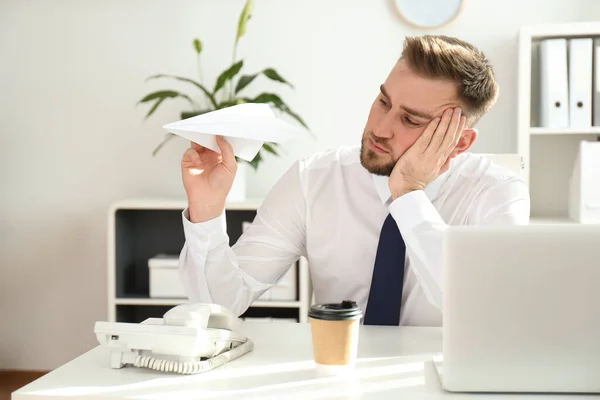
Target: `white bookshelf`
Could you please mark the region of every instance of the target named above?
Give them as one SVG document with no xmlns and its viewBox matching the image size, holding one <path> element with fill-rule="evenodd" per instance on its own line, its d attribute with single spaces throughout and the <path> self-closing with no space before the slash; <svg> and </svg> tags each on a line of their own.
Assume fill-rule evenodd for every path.
<svg viewBox="0 0 600 400">
<path fill-rule="evenodd" d="M 531 222 L 560 224 L 577 223 L 568 218 L 569 181 L 576 158 L 580 140 L 596 141 L 600 136 L 600 127 L 556 129 L 539 126 L 536 106 L 539 99 L 539 64 L 538 49 L 541 39 L 553 38 L 600 37 L 600 22 L 585 22 L 581 23 L 547 24 L 522 27 L 519 33 L 519 45 L 517 144 L 517 151 L 524 159 L 523 175 L 528 185 L 531 196 Z"/>
<path fill-rule="evenodd" d="M 128 297 L 121 298 L 117 297 L 113 300 L 115 305 L 138 305 L 142 306 L 147 305 L 174 306 L 182 304 L 186 302 L 186 299 L 174 298 L 170 299 L 140 298 L 126 298 Z M 299 308 L 303 304 L 299 301 L 288 301 L 266 300 L 258 300 L 252 304 L 252 307 L 272 308 Z"/>
<path fill-rule="evenodd" d="M 110 208 L 108 214 L 108 257 L 107 268 L 108 292 L 107 301 L 109 321 L 124 321 L 135 322 L 150 317 L 160 317 L 170 308 L 188 301 L 184 298 L 151 298 L 149 292 L 149 272 L 147 266 L 147 260 L 150 255 L 161 253 L 179 254 L 184 242 L 181 213 L 187 205 L 185 201 L 174 199 L 153 199 L 139 198 L 125 200 L 114 203 Z M 312 289 L 310 283 L 307 260 L 302 257 L 293 268 L 296 274 L 296 300 L 256 300 L 242 317 L 262 320 L 307 322 L 307 315 L 311 302 Z M 231 202 L 226 205 L 228 233 L 234 242 L 242 232 L 241 222 L 251 222 L 261 203 L 261 199 L 250 199 L 243 202 Z"/>
<path fill-rule="evenodd" d="M 558 225 L 573 224 L 577 224 L 578 222 L 568 218 L 564 217 L 565 218 L 555 217 L 556 218 L 548 217 L 535 217 L 531 218 L 530 223 L 538 225 Z"/>
<path fill-rule="evenodd" d="M 576 135 L 600 135 L 600 127 L 592 127 L 588 129 L 577 129 L 573 128 L 561 129 L 541 127 L 532 127 L 529 129 L 530 135 L 565 135 L 569 136 Z"/>
</svg>

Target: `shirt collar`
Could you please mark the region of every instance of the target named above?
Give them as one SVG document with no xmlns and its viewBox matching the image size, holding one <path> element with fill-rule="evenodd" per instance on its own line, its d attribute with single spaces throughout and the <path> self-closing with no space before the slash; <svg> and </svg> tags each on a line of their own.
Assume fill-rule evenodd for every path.
<svg viewBox="0 0 600 400">
<path fill-rule="evenodd" d="M 389 177 L 380 175 L 370 174 L 372 175 L 374 184 L 377 192 L 383 204 L 387 204 L 391 199 L 391 192 L 389 188 Z M 447 179 L 450 172 L 451 168 L 439 176 L 435 179 L 429 184 L 425 187 L 424 191 L 428 198 L 432 201 L 436 198 L 439 192 L 442 185 Z"/>
</svg>

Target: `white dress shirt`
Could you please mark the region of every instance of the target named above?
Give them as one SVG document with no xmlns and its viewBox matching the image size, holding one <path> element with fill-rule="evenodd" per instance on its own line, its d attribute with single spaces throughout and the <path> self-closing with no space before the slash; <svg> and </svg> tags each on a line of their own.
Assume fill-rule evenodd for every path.
<svg viewBox="0 0 600 400">
<path fill-rule="evenodd" d="M 525 224 L 529 221 L 530 203 L 528 189 L 519 176 L 479 155 L 464 153 L 452 160 L 450 169 L 427 186 L 424 191 L 413 191 L 392 201 L 387 177 L 370 174 L 359 162 L 360 146 L 321 153 L 296 163 L 284 174 L 267 195 L 258 210 L 254 221 L 233 247 L 229 246 L 224 215 L 203 223 L 190 223 L 188 209 L 183 211 L 183 223 L 186 242 L 180 254 L 180 274 L 186 292 L 191 301 L 218 303 L 240 315 L 260 296 L 280 279 L 300 256 L 307 257 L 316 303 L 354 300 L 365 312 L 381 227 L 388 213 L 392 214 L 405 241 L 408 259 L 405 266 L 400 325 L 442 326 L 443 236 L 447 225 Z"/>
</svg>

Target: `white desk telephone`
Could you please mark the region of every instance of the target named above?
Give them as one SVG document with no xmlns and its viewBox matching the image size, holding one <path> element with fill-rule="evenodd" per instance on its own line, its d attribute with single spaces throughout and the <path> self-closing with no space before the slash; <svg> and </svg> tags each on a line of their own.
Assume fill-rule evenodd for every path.
<svg viewBox="0 0 600 400">
<path fill-rule="evenodd" d="M 128 364 L 138 367 L 148 368 L 160 371 L 192 374 L 210 370 L 251 351 L 254 347 L 253 342 L 241 334 L 242 321 L 224 307 L 215 304 L 190 303 L 177 306 L 171 309 L 161 318 L 149 318 L 140 323 L 113 323 L 100 321 L 95 323 L 94 331 L 100 344 L 111 349 L 110 368 L 121 368 Z"/>
</svg>

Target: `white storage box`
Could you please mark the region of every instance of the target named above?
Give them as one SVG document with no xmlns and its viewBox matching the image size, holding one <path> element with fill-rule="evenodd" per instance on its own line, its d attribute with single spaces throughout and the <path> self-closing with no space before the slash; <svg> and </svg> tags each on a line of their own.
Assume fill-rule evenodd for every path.
<svg viewBox="0 0 600 400">
<path fill-rule="evenodd" d="M 187 298 L 180 280 L 178 268 L 178 255 L 159 254 L 148 260 L 150 297 L 155 298 Z"/>
<path fill-rule="evenodd" d="M 578 154 L 575 163 L 571 177 L 570 185 L 569 208 L 569 217 L 578 222 L 585 224 L 596 224 L 600 223 L 600 142 L 581 141 Z"/>
</svg>

